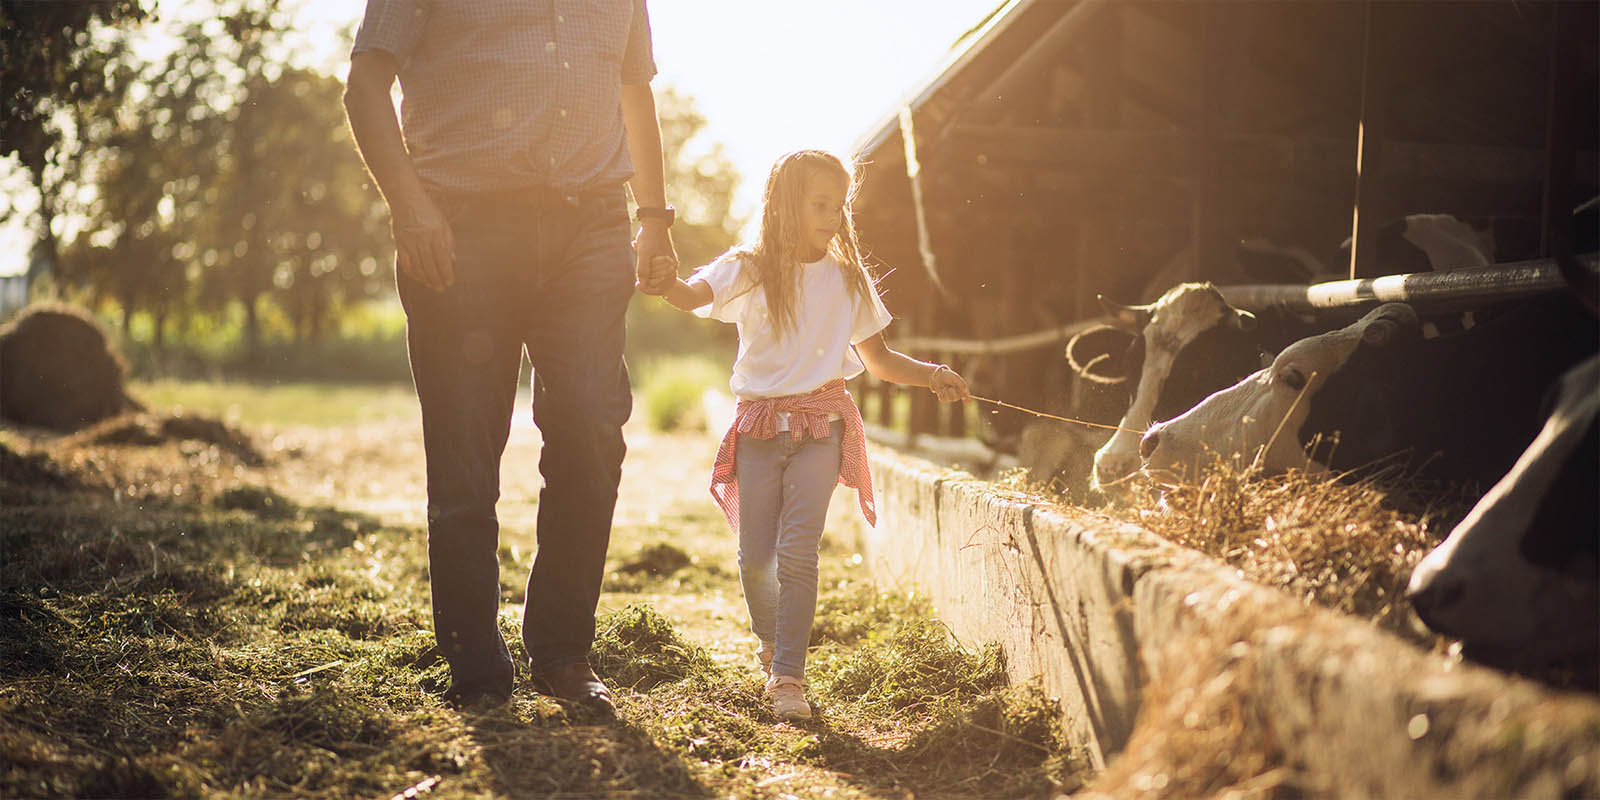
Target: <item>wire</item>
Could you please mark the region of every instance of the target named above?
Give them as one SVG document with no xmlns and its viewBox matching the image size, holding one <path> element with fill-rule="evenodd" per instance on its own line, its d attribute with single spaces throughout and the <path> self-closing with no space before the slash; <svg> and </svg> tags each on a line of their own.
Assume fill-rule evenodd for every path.
<svg viewBox="0 0 1600 800">
<path fill-rule="evenodd" d="M 1019 406 L 999 400 L 974 395 L 970 395 L 972 399 L 994 405 L 1012 409 L 1040 417 L 1097 428 L 1128 432 L 1143 436 L 1145 431 L 1120 427 L 1116 425 L 1109 425 L 1053 415 Z"/>
</svg>

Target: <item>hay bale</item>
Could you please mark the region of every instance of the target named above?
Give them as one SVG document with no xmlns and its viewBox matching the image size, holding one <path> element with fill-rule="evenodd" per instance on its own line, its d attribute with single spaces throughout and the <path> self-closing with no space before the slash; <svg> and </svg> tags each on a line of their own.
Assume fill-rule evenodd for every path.
<svg viewBox="0 0 1600 800">
<path fill-rule="evenodd" d="M 125 392 L 126 363 L 111 347 L 102 327 L 84 311 L 67 305 L 51 304 L 30 306 L 18 318 L 0 330 L 0 418 L 19 424 L 70 432 L 138 406 Z"/>
</svg>

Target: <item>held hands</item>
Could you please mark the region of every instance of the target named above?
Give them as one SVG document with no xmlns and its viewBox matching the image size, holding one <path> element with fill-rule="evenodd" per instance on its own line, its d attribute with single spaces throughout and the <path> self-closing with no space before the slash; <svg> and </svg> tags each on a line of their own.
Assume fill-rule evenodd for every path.
<svg viewBox="0 0 1600 800">
<path fill-rule="evenodd" d="M 650 264 L 647 278 L 643 272 L 639 282 L 640 288 L 648 294 L 665 294 L 674 284 L 678 277 L 678 263 L 675 258 L 668 256 L 656 256 Z M 660 291 L 650 291 L 644 287 L 660 288 Z"/>
<path fill-rule="evenodd" d="M 658 222 L 646 221 L 639 228 L 633 243 L 636 254 L 636 287 L 645 294 L 658 296 L 666 293 L 674 284 L 677 277 L 678 262 L 668 227 Z"/>
<path fill-rule="evenodd" d="M 397 263 L 402 272 L 433 291 L 440 292 L 453 284 L 454 237 L 448 219 L 433 200 L 425 194 L 419 194 L 415 201 L 391 206 L 391 225 L 397 253 Z"/>
<path fill-rule="evenodd" d="M 965 401 L 972 398 L 965 380 L 951 368 L 946 365 L 937 365 L 929 378 L 928 385 L 930 390 L 943 402 Z"/>
</svg>

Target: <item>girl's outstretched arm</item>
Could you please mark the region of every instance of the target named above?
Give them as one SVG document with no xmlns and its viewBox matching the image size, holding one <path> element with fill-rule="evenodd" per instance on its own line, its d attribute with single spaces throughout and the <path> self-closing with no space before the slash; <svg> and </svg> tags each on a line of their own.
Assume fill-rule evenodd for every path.
<svg viewBox="0 0 1600 800">
<path fill-rule="evenodd" d="M 856 351 L 870 374 L 881 380 L 907 385 L 927 387 L 935 393 L 941 401 L 947 402 L 971 399 L 966 381 L 950 367 L 917 360 L 888 347 L 880 332 L 856 345 Z"/>
<path fill-rule="evenodd" d="M 669 286 L 663 296 L 672 306 L 684 311 L 692 311 L 712 302 L 713 298 L 713 293 L 709 284 L 704 279 L 696 279 L 689 283 L 680 278 L 674 278 L 673 284 Z"/>
</svg>

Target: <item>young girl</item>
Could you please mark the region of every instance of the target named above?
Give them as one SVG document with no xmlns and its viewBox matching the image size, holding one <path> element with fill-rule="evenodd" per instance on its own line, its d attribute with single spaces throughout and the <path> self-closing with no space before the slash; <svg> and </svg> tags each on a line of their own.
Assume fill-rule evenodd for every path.
<svg viewBox="0 0 1600 800">
<path fill-rule="evenodd" d="M 710 489 L 739 537 L 738 565 L 753 630 L 759 640 L 758 658 L 768 677 L 764 690 L 780 717 L 791 720 L 810 718 L 803 671 L 817 598 L 819 544 L 833 487 L 840 482 L 857 490 L 860 507 L 870 525 L 875 519 L 862 420 L 844 385 L 865 368 L 881 380 L 928 387 L 944 402 L 969 398 L 965 380 L 946 365 L 921 362 L 888 348 L 881 333 L 891 320 L 861 260 L 849 209 L 855 186 L 853 175 L 836 156 L 811 149 L 783 155 L 771 170 L 764 193 L 761 225 L 755 246 L 735 249 L 683 280 L 674 278 L 676 265 L 665 257 L 652 264 L 652 285 L 673 281 L 663 297 L 676 308 L 737 325 L 739 344 L 730 387 L 739 400 L 735 420 L 718 450 Z"/>
</svg>

